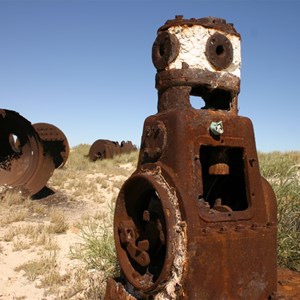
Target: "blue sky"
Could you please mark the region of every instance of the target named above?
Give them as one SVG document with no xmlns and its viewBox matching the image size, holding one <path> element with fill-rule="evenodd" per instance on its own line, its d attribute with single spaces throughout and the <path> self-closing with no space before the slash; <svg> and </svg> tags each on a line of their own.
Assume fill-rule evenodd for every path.
<svg viewBox="0 0 300 300">
<path fill-rule="evenodd" d="M 145 117 L 157 113 L 157 92 L 154 85 L 155 71 L 151 57 L 151 50 L 158 28 L 176 15 L 182 15 L 186 18 L 199 18 L 210 16 L 224 18 L 227 22 L 234 23 L 236 30 L 242 35 L 242 71 L 241 92 L 239 96 L 239 114 L 250 118 L 254 125 L 257 149 L 264 152 L 275 151 L 300 150 L 300 136 L 298 128 L 300 120 L 299 72 L 300 68 L 300 41 L 299 37 L 300 23 L 300 1 L 295 0 L 235 1 L 168 0 L 78 1 L 32 1 L 0 0 L 0 107 L 17 111 L 33 123 L 44 122 L 53 124 L 61 129 L 66 135 L 71 147 L 84 143 L 92 144 L 96 139 L 130 140 L 139 147 Z"/>
</svg>

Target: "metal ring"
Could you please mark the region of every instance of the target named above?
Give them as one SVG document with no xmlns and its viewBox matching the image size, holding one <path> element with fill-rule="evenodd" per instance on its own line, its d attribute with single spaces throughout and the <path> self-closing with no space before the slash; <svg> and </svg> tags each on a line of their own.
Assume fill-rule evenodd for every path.
<svg viewBox="0 0 300 300">
<path fill-rule="evenodd" d="M 153 63 L 157 70 L 159 71 L 165 69 L 166 66 L 170 63 L 175 60 L 178 55 L 180 46 L 180 44 L 176 36 L 166 31 L 166 32 L 159 33 L 153 45 L 152 50 L 152 57 Z"/>
<path fill-rule="evenodd" d="M 206 44 L 206 49 L 205 53 L 207 58 L 212 65 L 216 70 L 221 70 L 225 69 L 229 67 L 233 60 L 233 48 L 231 43 L 229 39 L 224 35 L 217 33 L 213 34 L 208 40 Z"/>
</svg>

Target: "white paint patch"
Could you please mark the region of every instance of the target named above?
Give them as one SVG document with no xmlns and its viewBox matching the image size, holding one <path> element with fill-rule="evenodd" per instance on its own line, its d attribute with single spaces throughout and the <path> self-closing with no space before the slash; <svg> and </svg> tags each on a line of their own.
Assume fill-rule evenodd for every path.
<svg viewBox="0 0 300 300">
<path fill-rule="evenodd" d="M 205 28 L 200 25 L 195 25 L 193 26 L 174 26 L 169 28 L 168 31 L 176 36 L 180 43 L 180 48 L 179 53 L 177 57 L 166 69 L 182 69 L 182 63 L 187 63 L 190 68 L 203 69 L 213 72 L 225 73 L 229 73 L 239 78 L 240 78 L 241 62 L 241 42 L 238 36 L 226 34 L 218 30 Z M 205 54 L 206 44 L 208 39 L 215 33 L 219 33 L 225 35 L 230 41 L 232 45 L 233 49 L 233 60 L 231 64 L 227 69 L 220 71 L 216 71 L 213 67 L 209 62 Z"/>
</svg>

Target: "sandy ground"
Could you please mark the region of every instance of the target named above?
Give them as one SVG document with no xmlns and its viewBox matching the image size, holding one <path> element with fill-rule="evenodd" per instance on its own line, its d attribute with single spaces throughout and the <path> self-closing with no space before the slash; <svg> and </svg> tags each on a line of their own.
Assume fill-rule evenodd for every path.
<svg viewBox="0 0 300 300">
<path fill-rule="evenodd" d="M 37 259 L 40 255 L 38 247 L 17 251 L 13 250 L 13 243 L 4 241 L 4 235 L 8 232 L 10 226 L 24 226 L 30 223 L 37 226 L 48 222 L 47 209 L 44 218 L 33 215 L 21 222 L 16 222 L 0 227 L 0 300 L 15 300 L 28 299 L 32 300 L 73 299 L 87 299 L 84 295 L 84 291 L 72 293 L 70 286 L 62 287 L 60 297 L 58 295 L 48 294 L 46 289 L 41 286 L 41 278 L 38 277 L 33 280 L 29 280 L 25 275 L 24 270 L 16 271 L 17 267 L 31 260 Z M 107 210 L 107 202 L 110 202 L 115 193 L 106 193 L 106 201 L 99 203 L 87 198 L 85 199 L 81 197 L 75 201 L 69 199 L 69 195 L 64 191 L 55 191 L 55 193 L 45 198 L 38 200 L 40 204 L 49 209 L 54 207 L 63 210 L 70 228 L 66 232 L 55 236 L 56 241 L 59 245 L 59 249 L 57 253 L 57 264 L 60 275 L 69 274 L 75 274 L 78 269 L 83 268 L 83 261 L 76 259 L 71 259 L 70 254 L 70 247 L 82 243 L 82 239 L 80 235 L 80 229 L 76 227 L 76 222 L 84 215 L 94 215 L 97 211 L 101 212 Z M 278 269 L 278 295 L 277 299 L 300 299 L 300 274 L 289 270 Z M 115 181 L 125 180 L 127 177 L 119 177 L 110 177 L 110 181 L 117 180 Z M 123 166 L 128 169 L 128 174 L 132 173 L 133 167 L 129 166 Z M 96 272 L 94 269 L 88 272 Z M 77 280 L 74 276 L 73 280 Z"/>
<path fill-rule="evenodd" d="M 4 234 L 9 230 L 9 226 L 21 226 L 31 224 L 36 225 L 48 223 L 47 214 L 44 220 L 40 218 L 36 219 L 33 217 L 23 222 L 16 222 L 0 228 L 0 245 L 1 249 L 0 256 L 0 299 L 6 300 L 29 299 L 39 300 L 44 299 L 57 299 L 55 295 L 46 295 L 46 289 L 41 287 L 41 279 L 39 278 L 32 280 L 27 279 L 23 270 L 18 271 L 14 270 L 19 266 L 25 263 L 33 260 L 39 258 L 41 249 L 31 247 L 27 249 L 19 251 L 14 251 L 12 242 L 5 242 L 3 239 Z M 91 201 L 69 202 L 59 193 L 39 201 L 50 209 L 52 206 L 59 207 L 65 211 L 66 219 L 70 225 L 68 230 L 64 234 L 55 234 L 55 240 L 59 246 L 56 257 L 60 275 L 73 273 L 79 268 L 83 267 L 82 261 L 70 258 L 70 247 L 83 242 L 80 233 L 80 229 L 73 225 L 83 214 L 94 214 L 95 211 L 102 211 L 104 205 L 96 204 Z"/>
<path fill-rule="evenodd" d="M 32 300 L 73 299 L 89 299 L 87 289 L 75 290 L 72 285 L 76 286 L 76 277 L 80 270 L 85 270 L 85 264 L 79 259 L 70 258 L 70 249 L 76 247 L 84 242 L 81 235 L 81 229 L 76 226 L 81 222 L 83 217 L 95 216 L 96 214 L 107 213 L 110 209 L 113 200 L 114 202 L 119 189 L 113 186 L 114 182 L 125 181 L 135 168 L 131 165 L 124 165 L 123 168 L 128 172 L 128 176 L 122 175 L 88 174 L 85 179 L 89 183 L 98 178 L 104 179 L 108 182 L 105 188 L 101 188 L 100 185 L 95 186 L 102 201 L 96 201 L 89 193 L 77 195 L 76 190 L 68 187 L 68 183 L 65 184 L 66 188 L 57 189 L 51 185 L 51 178 L 45 191 L 46 197 L 36 200 L 31 200 L 39 204 L 43 209 L 43 215 L 37 213 L 33 213 L 22 221 L 1 225 L 1 218 L 3 218 L 14 210 L 14 206 L 1 208 L 0 215 L 0 300 L 15 300 L 28 299 Z M 67 231 L 61 234 L 55 234 L 54 238 L 59 248 L 56 252 L 56 266 L 60 275 L 68 277 L 67 286 L 61 286 L 55 294 L 49 293 L 49 288 L 42 287 L 42 278 L 38 276 L 37 278 L 29 279 L 24 270 L 15 270 L 20 266 L 31 261 L 39 259 L 44 255 L 45 250 L 35 246 L 28 247 L 28 249 L 16 250 L 12 241 L 6 241 L 5 236 L 11 228 L 31 226 L 49 225 L 49 216 L 52 209 L 62 212 L 69 227 Z M 97 279 L 98 274 L 96 270 L 88 270 L 88 281 L 93 280 L 93 275 Z M 86 286 L 90 284 L 87 281 Z M 47 195 L 50 191 L 51 195 Z"/>
</svg>

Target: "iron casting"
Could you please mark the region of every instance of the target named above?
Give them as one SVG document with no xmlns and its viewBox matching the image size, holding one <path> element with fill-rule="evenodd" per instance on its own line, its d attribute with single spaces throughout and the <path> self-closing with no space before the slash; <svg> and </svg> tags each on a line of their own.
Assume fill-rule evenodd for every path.
<svg viewBox="0 0 300 300">
<path fill-rule="evenodd" d="M 152 50 L 153 63 L 157 70 L 156 85 L 158 92 L 158 113 L 145 119 L 137 168 L 123 185 L 117 198 L 114 219 L 114 236 L 117 255 L 121 270 L 121 277 L 108 279 L 105 299 L 186 299 L 190 300 L 241 299 L 271 299 L 276 296 L 277 274 L 277 239 L 276 198 L 270 184 L 261 176 L 252 122 L 249 118 L 238 115 L 238 95 L 240 91 L 241 37 L 232 24 L 218 18 L 186 19 L 178 15 L 174 20 L 169 20 L 159 29 Z M 194 108 L 191 104 L 192 95 L 204 103 L 202 108 Z"/>
<path fill-rule="evenodd" d="M 46 123 L 36 123 L 32 125 L 36 131 L 41 139 L 46 150 L 51 155 L 55 165 L 55 168 L 62 168 L 66 163 L 68 159 L 70 150 L 69 145 L 67 138 L 63 132 L 57 127 L 52 124 Z"/>
<path fill-rule="evenodd" d="M 0 185 L 8 187 L 19 188 L 24 194 L 33 195 L 40 191 L 44 187 L 54 171 L 55 166 L 51 156 L 44 147 L 42 141 L 32 125 L 29 121 L 19 114 L 17 112 L 5 109 L 0 109 Z"/>
<path fill-rule="evenodd" d="M 128 153 L 133 151 L 137 149 L 136 148 L 132 143 L 131 141 L 122 141 L 120 145 L 119 142 L 101 139 L 97 139 L 91 146 L 89 150 L 88 156 L 91 161 L 93 161 L 113 158 L 115 155 L 119 154 Z"/>
</svg>

